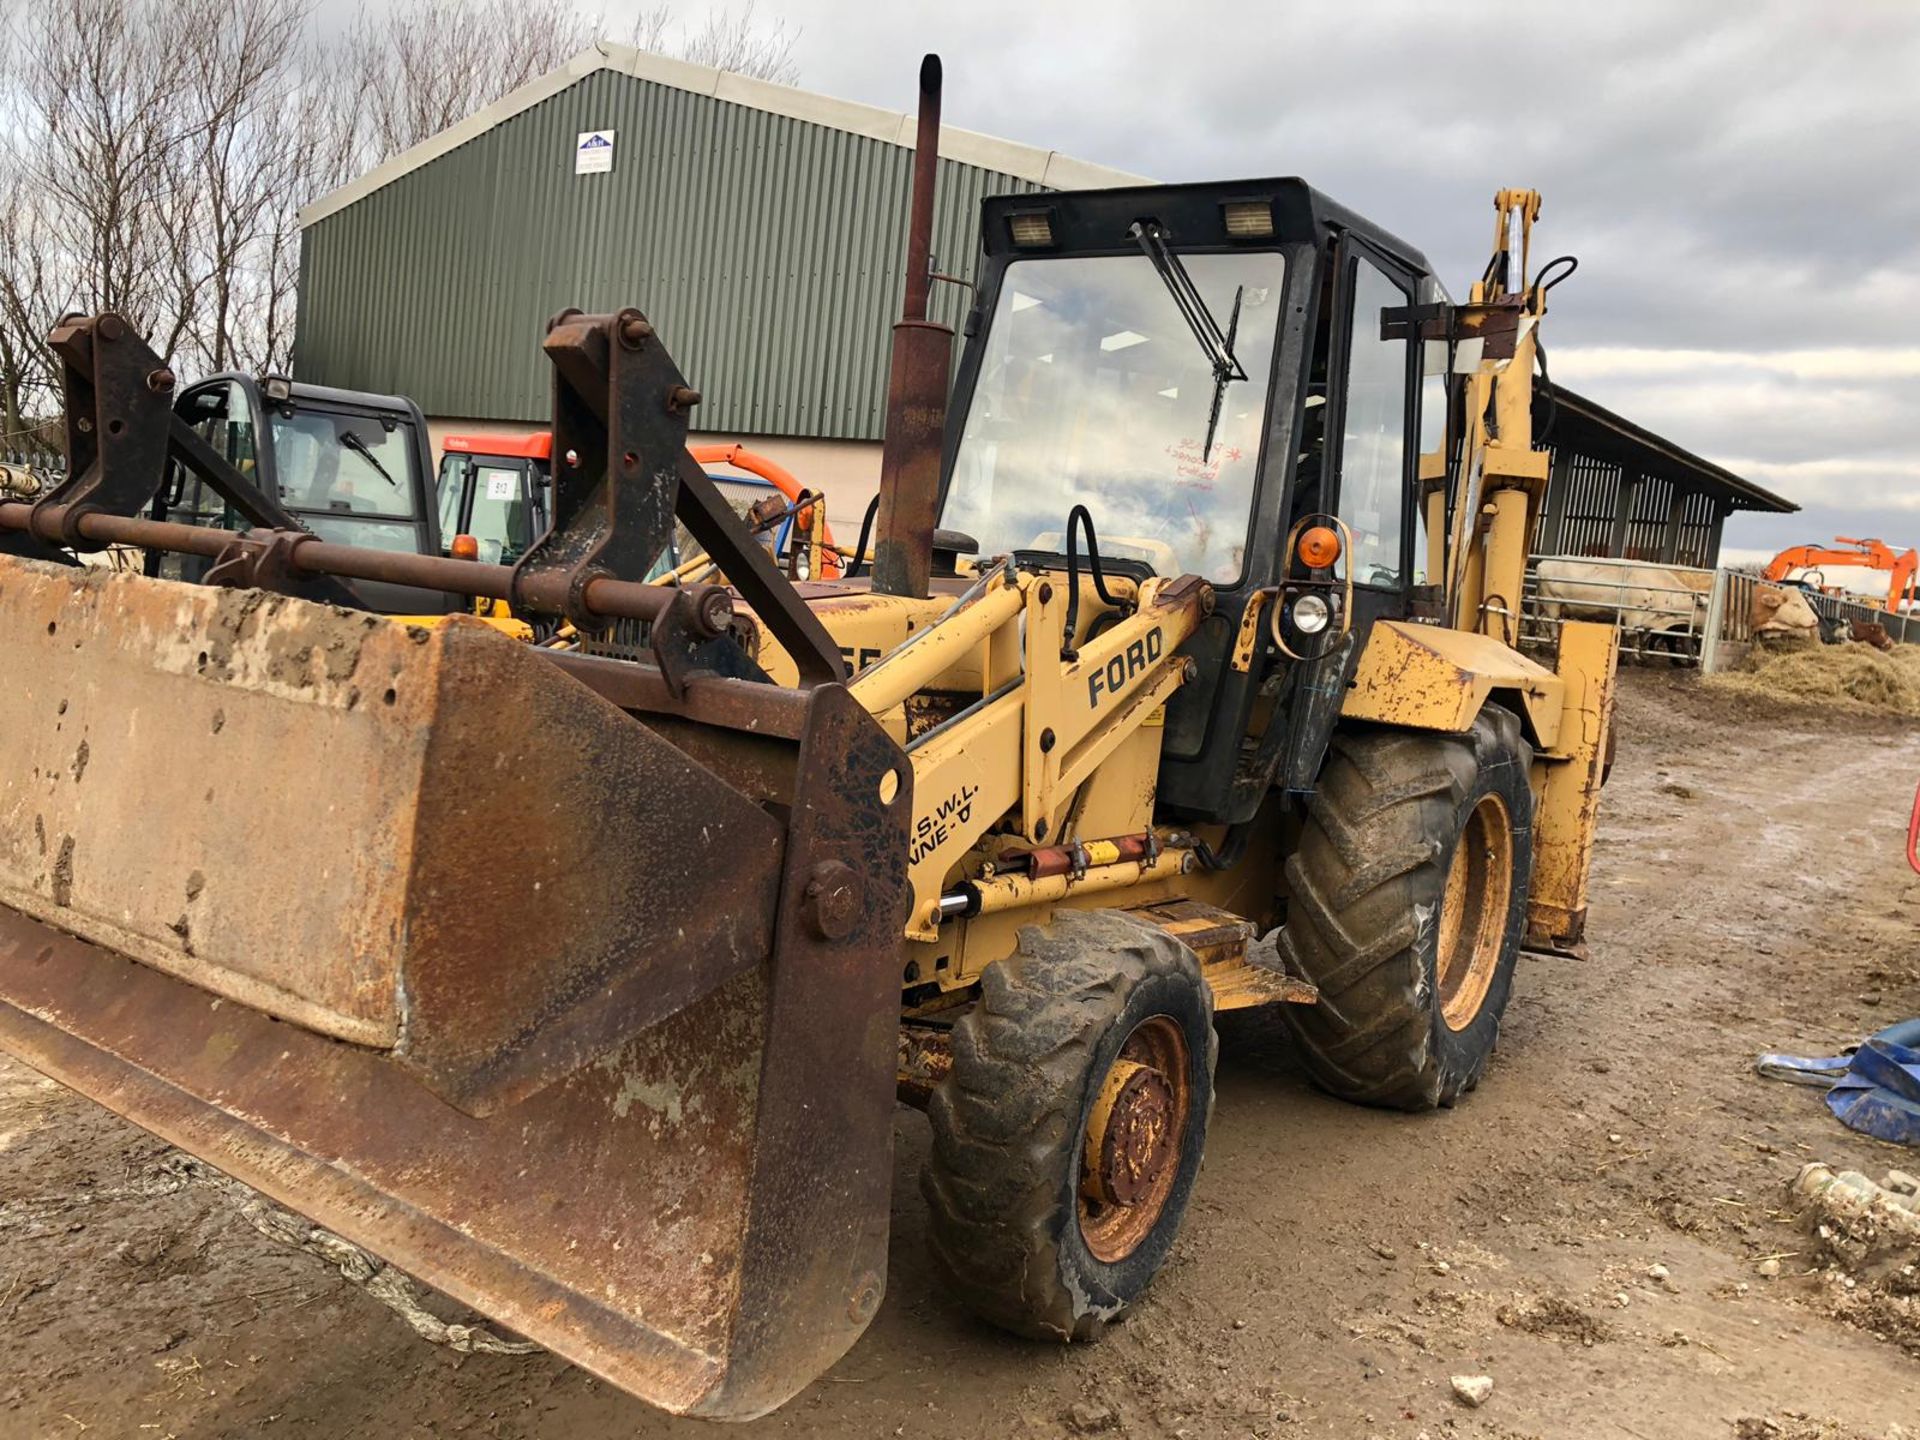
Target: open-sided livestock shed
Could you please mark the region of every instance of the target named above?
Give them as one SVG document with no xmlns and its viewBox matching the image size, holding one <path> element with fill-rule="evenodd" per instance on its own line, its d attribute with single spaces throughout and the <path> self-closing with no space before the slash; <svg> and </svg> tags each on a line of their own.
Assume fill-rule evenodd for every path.
<svg viewBox="0 0 1920 1440">
<path fill-rule="evenodd" d="M 1561 386 L 1548 384 L 1535 402 L 1536 434 L 1546 427 L 1552 456 L 1549 486 L 1534 550 L 1541 554 L 1632 559 L 1706 568 L 1717 567 L 1725 518 L 1735 510 L 1790 513 L 1800 507 Z"/>
</svg>

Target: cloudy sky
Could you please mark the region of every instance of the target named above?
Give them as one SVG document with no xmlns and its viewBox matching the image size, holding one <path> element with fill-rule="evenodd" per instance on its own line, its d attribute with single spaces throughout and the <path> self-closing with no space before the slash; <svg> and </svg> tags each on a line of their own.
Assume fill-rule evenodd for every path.
<svg viewBox="0 0 1920 1440">
<path fill-rule="evenodd" d="M 917 56 L 936 49 L 945 59 L 948 122 L 1167 180 L 1297 174 L 1424 248 L 1456 295 L 1484 262 L 1495 188 L 1529 184 L 1545 194 L 1540 243 L 1581 256 L 1580 274 L 1557 290 L 1546 332 L 1556 378 L 1806 507 L 1799 517 L 1735 517 L 1727 545 L 1761 552 L 1844 533 L 1920 545 L 1920 4 L 1883 0 L 1556 4 L 1491 7 L 1343 0 L 1336 4 L 1040 0 L 945 3 L 760 0 L 759 14 L 798 26 L 803 86 L 897 109 L 912 109 Z"/>
</svg>

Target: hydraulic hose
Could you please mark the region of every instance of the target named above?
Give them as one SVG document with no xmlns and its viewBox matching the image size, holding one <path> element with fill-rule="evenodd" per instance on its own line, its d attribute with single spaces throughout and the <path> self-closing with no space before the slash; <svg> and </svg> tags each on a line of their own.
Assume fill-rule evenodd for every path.
<svg viewBox="0 0 1920 1440">
<path fill-rule="evenodd" d="M 879 506 L 879 498 L 877 494 L 870 502 L 864 514 L 853 555 L 844 573 L 846 578 L 853 578 L 857 576 L 867 557 L 868 546 Z"/>
<path fill-rule="evenodd" d="M 1066 534 L 1068 604 L 1063 635 L 1061 654 L 1063 660 L 1072 661 L 1078 657 L 1074 644 L 1077 628 L 1080 594 L 1078 588 L 1079 571 L 1076 538 L 1078 527 L 1084 526 L 1087 546 L 1089 573 L 1100 601 L 1110 607 L 1120 609 L 1123 603 L 1108 590 L 1099 554 L 1094 527 L 1089 510 L 1083 505 L 1075 505 L 1069 512 Z"/>
<path fill-rule="evenodd" d="M 1250 834 L 1250 825 L 1244 823 L 1228 827 L 1218 851 L 1196 836 L 1193 851 L 1197 860 L 1206 870 L 1219 871 L 1228 869 L 1239 862 L 1246 850 Z"/>
</svg>

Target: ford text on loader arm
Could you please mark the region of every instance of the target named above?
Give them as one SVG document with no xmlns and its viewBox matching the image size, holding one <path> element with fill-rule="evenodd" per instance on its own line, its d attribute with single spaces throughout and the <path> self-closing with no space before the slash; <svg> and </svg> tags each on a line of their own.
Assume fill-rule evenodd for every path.
<svg viewBox="0 0 1920 1440">
<path fill-rule="evenodd" d="M 1143 1296 L 1189 1207 L 1211 1114 L 1216 1011 L 1277 1003 L 1315 1080 L 1341 1097 L 1413 1110 L 1454 1103 L 1483 1073 L 1522 943 L 1564 950 L 1578 942 L 1612 680 L 1612 631 L 1568 623 L 1554 670 L 1512 649 L 1515 604 L 1546 470 L 1530 434 L 1531 345 L 1545 296 L 1525 265 L 1536 197 L 1503 194 L 1493 262 L 1465 305 L 1447 303 L 1419 252 L 1293 179 L 989 200 L 977 301 L 943 429 L 950 343 L 914 282 L 897 336 L 873 573 L 796 586 L 780 574 L 684 449 L 692 392 L 644 314 L 561 315 L 544 340 L 555 374 L 552 527 L 513 567 L 369 551 L 258 529 L 243 537 L 144 520 L 148 471 L 120 442 L 166 443 L 164 405 L 112 380 L 150 362 L 136 337 L 94 321 L 65 350 L 74 479 L 34 504 L 0 504 L 0 540 L 43 557 L 0 560 L 0 1043 L 30 1063 L 657 1406 L 732 1419 L 769 1411 L 834 1363 L 872 1319 L 884 1286 L 895 1094 L 927 1107 L 932 1248 L 962 1297 L 992 1321 L 1030 1336 L 1085 1338 Z M 469 619 L 416 628 L 288 592 L 366 574 L 497 599 L 582 629 L 646 621 L 651 657 L 636 663 L 519 645 Z M 225 586 L 192 586 L 48 563 L 64 549 L 113 541 L 211 554 Z M 677 518 L 716 560 L 725 585 L 644 584 Z M 933 145 L 923 128 L 908 276 L 926 277 Z"/>
</svg>

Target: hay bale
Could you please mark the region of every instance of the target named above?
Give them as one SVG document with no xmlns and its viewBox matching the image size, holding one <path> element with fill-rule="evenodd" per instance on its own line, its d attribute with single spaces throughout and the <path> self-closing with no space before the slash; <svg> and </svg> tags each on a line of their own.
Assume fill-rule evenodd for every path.
<svg viewBox="0 0 1920 1440">
<path fill-rule="evenodd" d="M 1719 690 L 1780 702 L 1828 706 L 1920 717 L 1920 646 L 1900 645 L 1886 653 L 1864 644 L 1818 645 L 1806 644 L 1770 651 L 1757 644 L 1739 669 L 1706 678 L 1703 683 Z"/>
</svg>

